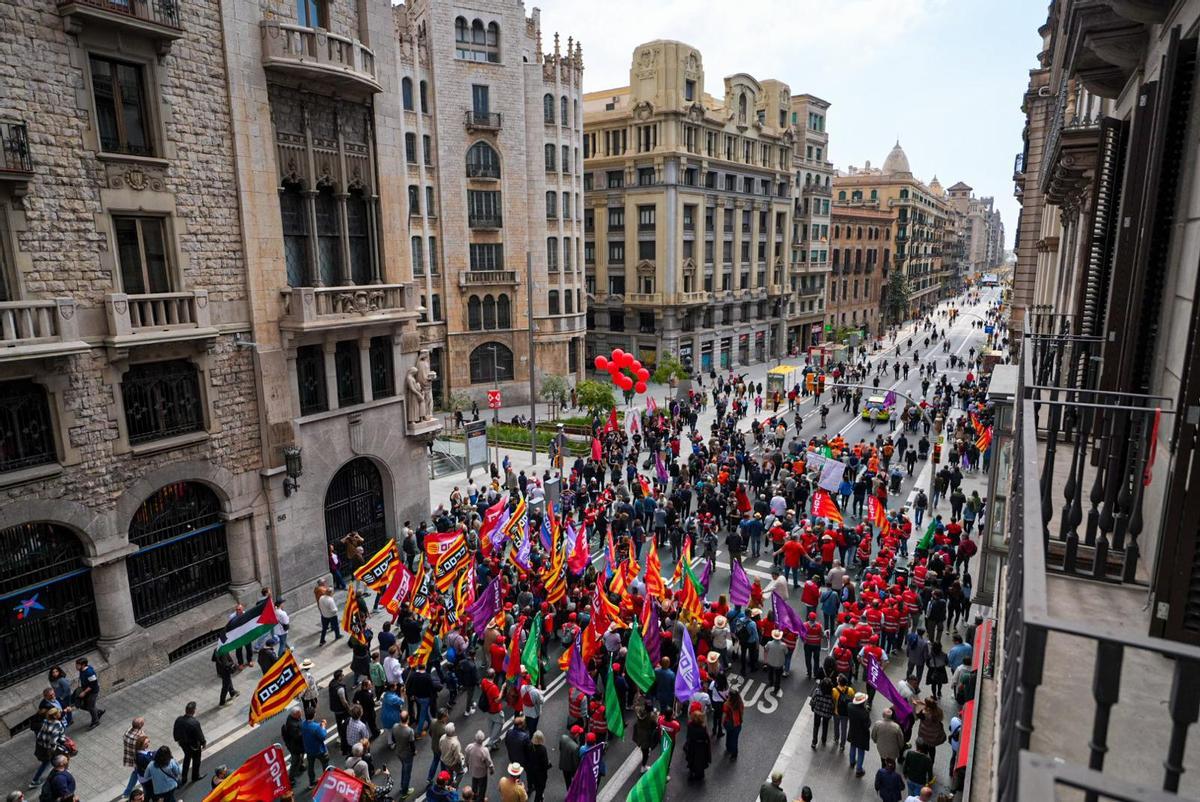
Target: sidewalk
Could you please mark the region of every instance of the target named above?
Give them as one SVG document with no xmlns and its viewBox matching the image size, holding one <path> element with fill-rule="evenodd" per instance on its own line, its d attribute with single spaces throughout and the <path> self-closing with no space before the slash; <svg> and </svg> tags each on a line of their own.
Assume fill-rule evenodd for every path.
<svg viewBox="0 0 1200 802">
<path fill-rule="evenodd" d="M 86 712 L 77 717 L 68 734 L 76 741 L 80 753 L 71 760 L 71 770 L 77 781 L 77 795 L 85 802 L 108 802 L 119 799 L 131 772 L 122 765 L 122 737 L 134 717 L 141 716 L 146 720 L 145 730 L 155 747 L 166 743 L 180 759 L 180 750 L 171 738 L 174 719 L 183 713 L 184 704 L 194 699 L 199 705 L 198 717 L 208 741 L 206 752 L 212 753 L 245 734 L 250 700 L 254 687 L 261 675 L 256 665 L 241 672 L 233 680 L 241 695 L 223 707 L 218 706 L 220 682 L 210 658 L 215 645 L 183 658 L 167 668 L 110 694 L 102 690 L 99 705 L 106 712 L 99 727 L 88 731 Z M 337 668 L 347 668 L 351 656 L 344 639 L 319 646 L 320 618 L 315 603 L 292 612 L 288 641 L 299 661 L 309 657 L 314 663 L 314 674 L 323 686 Z M 38 764 L 33 756 L 34 734 L 25 732 L 0 745 L 0 793 L 26 789 Z M 290 606 L 297 607 L 312 597 L 305 591 L 288 596 Z M 36 800 L 37 789 L 25 795 Z M 345 593 L 338 592 L 339 610 Z M 196 793 L 187 794 L 188 799 L 199 799 Z M 30 700 L 31 712 L 38 700 Z"/>
</svg>

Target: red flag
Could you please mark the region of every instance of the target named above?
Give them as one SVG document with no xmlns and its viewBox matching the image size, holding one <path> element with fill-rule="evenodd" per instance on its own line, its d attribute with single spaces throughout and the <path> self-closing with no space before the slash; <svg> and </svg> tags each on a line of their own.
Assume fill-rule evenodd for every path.
<svg viewBox="0 0 1200 802">
<path fill-rule="evenodd" d="M 619 425 L 615 408 L 610 410 L 610 414 L 607 422 L 603 430 L 606 434 L 610 432 L 614 432 L 619 429 Z"/>
<path fill-rule="evenodd" d="M 814 517 L 826 518 L 838 526 L 843 525 L 843 516 L 836 503 L 826 490 L 820 489 L 815 489 L 812 496 L 812 513 Z"/>
<path fill-rule="evenodd" d="M 521 641 L 522 623 L 520 623 L 514 628 L 509 647 L 509 653 L 506 660 L 506 675 L 510 680 L 516 678 L 520 674 L 521 650 Z"/>
<path fill-rule="evenodd" d="M 586 532 L 586 525 L 581 522 L 576 532 L 575 549 L 568 562 L 568 566 L 572 574 L 579 575 L 584 573 L 589 563 L 590 558 Z"/>
<path fill-rule="evenodd" d="M 204 798 L 204 802 L 255 802 L 266 799 L 275 799 L 289 794 L 292 790 L 286 769 L 286 757 L 281 746 L 272 745 L 251 757 L 240 767 L 226 778 Z"/>
<path fill-rule="evenodd" d="M 887 520 L 885 511 L 881 502 L 873 495 L 869 495 L 867 499 L 868 515 L 871 524 L 882 531 L 885 531 L 887 527 Z"/>
<path fill-rule="evenodd" d="M 408 601 L 410 595 L 415 586 L 415 575 L 405 566 L 401 563 L 397 563 L 390 582 L 384 590 L 380 599 L 380 604 L 392 615 L 394 619 L 398 616 L 400 605 Z"/>
<path fill-rule="evenodd" d="M 663 600 L 666 594 L 666 590 L 661 573 L 661 564 L 657 552 L 656 539 L 652 534 L 649 543 L 645 574 L 645 582 L 648 596 Z"/>
<path fill-rule="evenodd" d="M 498 524 L 507 505 L 508 499 L 506 494 L 485 511 L 484 518 L 479 533 L 479 539 L 481 544 L 488 542 L 490 533 Z"/>
</svg>

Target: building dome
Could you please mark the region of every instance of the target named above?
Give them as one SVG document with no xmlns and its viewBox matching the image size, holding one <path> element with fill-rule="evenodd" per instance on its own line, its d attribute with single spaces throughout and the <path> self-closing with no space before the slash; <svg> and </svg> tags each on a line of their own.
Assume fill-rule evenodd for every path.
<svg viewBox="0 0 1200 802">
<path fill-rule="evenodd" d="M 911 174 L 911 170 L 907 157 L 898 140 L 895 145 L 886 158 L 883 164 L 882 171 L 886 174 Z"/>
<path fill-rule="evenodd" d="M 944 196 L 943 188 L 935 175 L 929 185 L 930 191 L 935 195 L 939 197 Z"/>
</svg>

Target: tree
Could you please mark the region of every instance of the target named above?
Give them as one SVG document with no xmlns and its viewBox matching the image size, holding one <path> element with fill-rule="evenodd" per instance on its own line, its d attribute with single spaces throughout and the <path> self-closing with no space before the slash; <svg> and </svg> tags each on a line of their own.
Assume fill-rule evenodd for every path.
<svg viewBox="0 0 1200 802">
<path fill-rule="evenodd" d="M 909 289 L 906 276 L 898 271 L 893 271 L 888 283 L 884 309 L 885 318 L 893 322 L 899 322 L 906 319 L 909 306 Z"/>
<path fill-rule="evenodd" d="M 470 408 L 471 404 L 471 397 L 462 392 L 451 392 L 446 401 L 446 406 L 449 412 L 464 411 Z"/>
<path fill-rule="evenodd" d="M 651 380 L 658 384 L 667 384 L 673 376 L 678 379 L 683 379 L 687 377 L 687 373 L 679 359 L 672 355 L 665 355 L 658 363 L 656 368 L 651 375 Z"/>
<path fill-rule="evenodd" d="M 576 387 L 576 394 L 579 405 L 585 408 L 593 415 L 600 412 L 605 412 L 616 407 L 612 384 L 589 380 L 585 380 L 578 383 Z"/>
<path fill-rule="evenodd" d="M 543 375 L 541 381 L 540 396 L 552 405 L 561 406 L 565 404 L 569 394 L 569 387 L 565 378 L 559 375 Z"/>
</svg>

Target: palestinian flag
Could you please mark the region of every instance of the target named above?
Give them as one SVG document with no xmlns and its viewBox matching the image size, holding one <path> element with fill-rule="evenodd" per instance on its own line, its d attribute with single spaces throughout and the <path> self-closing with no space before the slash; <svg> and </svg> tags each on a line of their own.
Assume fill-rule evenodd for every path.
<svg viewBox="0 0 1200 802">
<path fill-rule="evenodd" d="M 255 606 L 229 620 L 219 640 L 218 654 L 226 654 L 244 646 L 248 646 L 260 638 L 270 634 L 278 624 L 278 621 L 273 603 L 270 597 L 265 597 Z"/>
<path fill-rule="evenodd" d="M 370 590 L 379 591 L 388 585 L 396 568 L 401 562 L 398 548 L 394 540 L 389 540 L 386 545 L 382 548 L 362 566 L 353 573 L 354 578 L 365 583 Z"/>
<path fill-rule="evenodd" d="M 839 527 L 843 525 L 843 516 L 836 503 L 827 491 L 820 489 L 813 490 L 811 509 L 813 517 L 824 518 Z"/>
<path fill-rule="evenodd" d="M 661 600 L 666 596 L 666 590 L 661 573 L 661 564 L 657 553 L 656 538 L 651 534 L 649 541 L 645 572 L 645 580 L 647 596 Z"/>
<path fill-rule="evenodd" d="M 641 776 L 632 788 L 626 798 L 626 802 L 661 802 L 665 797 L 669 769 L 674 742 L 669 734 L 663 733 L 662 737 L 660 754 L 646 773 Z"/>
<path fill-rule="evenodd" d="M 261 678 L 252 696 L 249 717 L 249 725 L 254 726 L 284 710 L 306 687 L 306 682 L 296 661 L 292 650 L 288 650 Z"/>
<path fill-rule="evenodd" d="M 292 790 L 288 773 L 282 769 L 286 764 L 286 757 L 282 747 L 277 744 L 264 749 L 250 758 L 203 798 L 203 802 L 259 802 L 263 800 L 290 797 Z"/>
<path fill-rule="evenodd" d="M 351 639 L 365 645 L 367 641 L 365 636 L 366 622 L 366 612 L 363 608 L 361 601 L 358 597 L 353 585 L 349 585 L 341 622 L 341 628 L 346 631 Z"/>
</svg>

